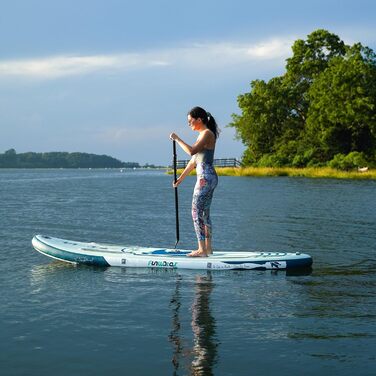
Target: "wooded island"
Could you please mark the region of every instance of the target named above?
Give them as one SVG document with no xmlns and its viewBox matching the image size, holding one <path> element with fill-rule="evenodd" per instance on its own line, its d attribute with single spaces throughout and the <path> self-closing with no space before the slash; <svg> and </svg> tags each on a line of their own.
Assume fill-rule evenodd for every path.
<svg viewBox="0 0 376 376">
<path fill-rule="evenodd" d="M 30 152 L 17 154 L 13 148 L 0 155 L 0 168 L 136 168 L 140 167 L 139 163 L 133 162 L 123 162 L 110 156 L 76 152 L 72 153 L 64 152 L 54 152 L 40 153 Z"/>
</svg>

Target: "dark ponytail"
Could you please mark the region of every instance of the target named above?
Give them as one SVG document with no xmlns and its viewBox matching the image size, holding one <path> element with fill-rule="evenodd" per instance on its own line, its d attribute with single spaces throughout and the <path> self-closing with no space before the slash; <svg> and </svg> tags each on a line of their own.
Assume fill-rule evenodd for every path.
<svg viewBox="0 0 376 376">
<path fill-rule="evenodd" d="M 207 127 L 209 129 L 214 133 L 216 139 L 218 138 L 219 134 L 219 129 L 217 124 L 214 118 L 210 113 L 205 111 L 203 108 L 199 107 L 194 107 L 189 111 L 188 115 L 195 119 L 199 119 L 199 117 L 202 121 Z"/>
</svg>

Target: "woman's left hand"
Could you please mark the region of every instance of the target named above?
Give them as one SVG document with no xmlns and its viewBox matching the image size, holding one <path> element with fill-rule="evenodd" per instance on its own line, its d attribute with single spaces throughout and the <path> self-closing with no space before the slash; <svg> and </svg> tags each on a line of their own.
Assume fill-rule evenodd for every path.
<svg viewBox="0 0 376 376">
<path fill-rule="evenodd" d="M 173 133 L 171 133 L 169 137 L 171 140 L 178 140 L 178 138 L 179 138 L 177 134 Z"/>
</svg>

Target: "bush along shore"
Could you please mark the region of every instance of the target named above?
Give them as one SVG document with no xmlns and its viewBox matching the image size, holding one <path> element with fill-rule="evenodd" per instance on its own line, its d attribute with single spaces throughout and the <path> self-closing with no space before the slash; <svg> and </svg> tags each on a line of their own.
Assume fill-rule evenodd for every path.
<svg viewBox="0 0 376 376">
<path fill-rule="evenodd" d="M 319 178 L 350 179 L 376 179 L 376 171 L 375 169 L 363 171 L 356 170 L 344 171 L 328 167 L 310 167 L 304 168 L 282 167 L 242 167 L 224 168 L 216 167 L 217 175 L 222 176 L 256 177 L 287 177 L 285 176 L 294 177 Z M 183 170 L 178 169 L 179 175 Z M 191 175 L 195 175 L 195 171 L 192 171 Z M 172 174 L 172 171 L 168 172 Z"/>
</svg>

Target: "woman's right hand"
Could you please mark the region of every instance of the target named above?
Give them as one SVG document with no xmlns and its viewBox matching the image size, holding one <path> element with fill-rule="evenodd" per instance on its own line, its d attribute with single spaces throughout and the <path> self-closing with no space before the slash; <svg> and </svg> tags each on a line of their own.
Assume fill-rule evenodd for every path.
<svg viewBox="0 0 376 376">
<path fill-rule="evenodd" d="M 172 184 L 174 188 L 176 188 L 181 184 L 182 180 L 179 178 L 175 181 L 177 182 L 173 181 L 173 184 Z"/>
</svg>

